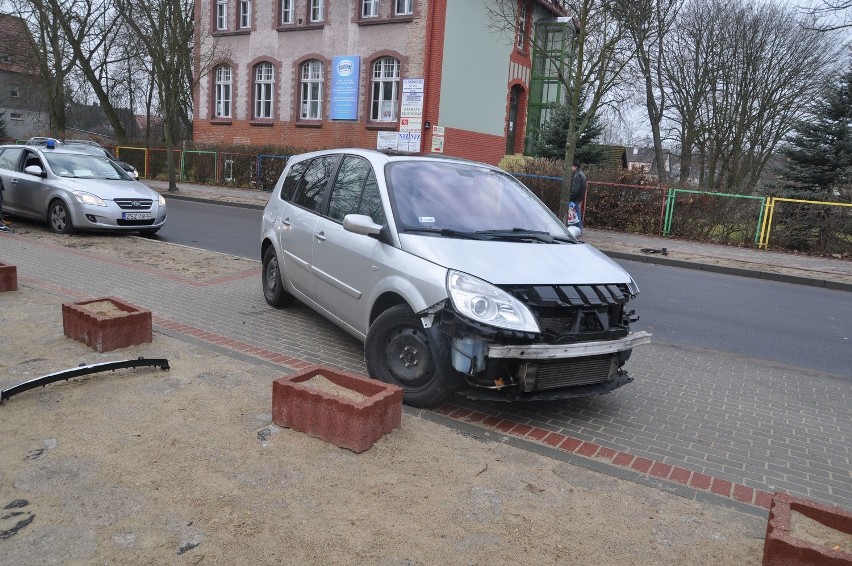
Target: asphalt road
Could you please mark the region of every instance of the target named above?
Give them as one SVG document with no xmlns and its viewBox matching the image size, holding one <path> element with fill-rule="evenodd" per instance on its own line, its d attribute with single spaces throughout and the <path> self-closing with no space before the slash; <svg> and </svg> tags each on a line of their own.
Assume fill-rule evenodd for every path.
<svg viewBox="0 0 852 566">
<path fill-rule="evenodd" d="M 849 354 L 852 349 L 852 334 L 848 322 L 852 317 L 852 302 L 846 292 L 629 261 L 619 260 L 639 284 L 640 294 L 633 304 L 641 320 L 632 328 L 652 332 L 655 342 L 700 347 L 827 372 L 852 380 Z M 169 222 L 158 235 L 156 239 L 259 260 L 259 238 L 261 210 L 173 199 L 169 203 Z"/>
<path fill-rule="evenodd" d="M 201 248 L 260 261 L 259 240 L 262 211 L 256 209 L 176 199 L 168 199 L 168 222 L 153 239 Z"/>
</svg>

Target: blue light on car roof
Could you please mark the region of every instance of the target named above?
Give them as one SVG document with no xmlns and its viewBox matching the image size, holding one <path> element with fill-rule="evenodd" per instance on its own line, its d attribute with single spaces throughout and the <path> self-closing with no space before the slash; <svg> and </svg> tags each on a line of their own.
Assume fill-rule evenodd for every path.
<svg viewBox="0 0 852 566">
<path fill-rule="evenodd" d="M 56 140 L 55 140 L 51 138 L 51 139 L 46 140 L 46 148 L 49 149 L 55 149 Z"/>
</svg>

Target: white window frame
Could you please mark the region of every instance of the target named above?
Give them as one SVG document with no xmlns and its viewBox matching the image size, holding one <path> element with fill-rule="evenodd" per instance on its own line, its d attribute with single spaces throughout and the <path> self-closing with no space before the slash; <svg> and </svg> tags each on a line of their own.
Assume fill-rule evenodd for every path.
<svg viewBox="0 0 852 566">
<path fill-rule="evenodd" d="M 214 117 L 219 118 L 231 118 L 232 71 L 230 65 L 221 65 L 216 69 L 215 80 L 215 96 Z"/>
<path fill-rule="evenodd" d="M 519 49 L 523 50 L 525 46 L 527 21 L 527 7 L 524 0 L 520 0 L 518 6 L 518 24 L 516 44 Z"/>
<path fill-rule="evenodd" d="M 274 72 L 274 66 L 269 62 L 262 62 L 255 66 L 254 111 L 254 118 L 259 119 L 271 119 L 273 115 Z"/>
<path fill-rule="evenodd" d="M 240 28 L 245 29 L 250 28 L 252 24 L 251 20 L 252 4 L 252 0 L 240 0 Z"/>
<path fill-rule="evenodd" d="M 378 17 L 378 0 L 361 0 L 361 18 L 373 18 Z"/>
<path fill-rule="evenodd" d="M 216 21 L 216 29 L 219 31 L 223 31 L 228 29 L 228 0 L 217 0 L 216 7 L 217 12 Z"/>
<path fill-rule="evenodd" d="M 310 22 L 323 22 L 325 15 L 325 0 L 310 0 L 309 17 Z"/>
<path fill-rule="evenodd" d="M 11 87 L 10 88 L 10 97 L 13 98 L 20 98 L 20 91 L 18 86 L 13 86 Z"/>
<path fill-rule="evenodd" d="M 294 20 L 293 16 L 294 12 L 294 0 L 281 0 L 281 24 L 291 24 Z"/>
<path fill-rule="evenodd" d="M 300 80 L 300 119 L 305 120 L 322 120 L 323 90 L 323 63 L 318 60 L 310 60 L 305 62 L 301 65 Z"/>
<path fill-rule="evenodd" d="M 413 8 L 414 0 L 395 0 L 395 11 L 396 15 L 409 15 L 413 14 Z"/>
<path fill-rule="evenodd" d="M 398 116 L 400 81 L 400 61 L 393 57 L 383 57 L 373 62 L 371 69 L 371 122 L 393 122 L 397 120 Z"/>
<path fill-rule="evenodd" d="M 10 115 L 10 119 L 12 120 L 19 121 L 23 121 L 24 119 L 23 114 L 21 113 L 11 112 Z"/>
</svg>

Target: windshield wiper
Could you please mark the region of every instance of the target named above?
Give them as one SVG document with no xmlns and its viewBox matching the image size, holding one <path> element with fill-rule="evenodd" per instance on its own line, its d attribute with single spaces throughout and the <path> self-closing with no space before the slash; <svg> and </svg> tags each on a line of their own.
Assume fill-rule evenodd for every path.
<svg viewBox="0 0 852 566">
<path fill-rule="evenodd" d="M 527 241 L 532 240 L 547 243 L 553 243 L 555 237 L 548 232 L 515 227 L 510 230 L 485 230 L 477 231 L 476 234 L 486 236 L 493 239 Z"/>
<path fill-rule="evenodd" d="M 402 230 L 404 232 L 411 232 L 430 233 L 437 234 L 444 237 L 468 239 L 480 240 L 485 239 L 477 233 L 461 231 L 448 228 L 429 228 L 407 227 Z"/>
</svg>

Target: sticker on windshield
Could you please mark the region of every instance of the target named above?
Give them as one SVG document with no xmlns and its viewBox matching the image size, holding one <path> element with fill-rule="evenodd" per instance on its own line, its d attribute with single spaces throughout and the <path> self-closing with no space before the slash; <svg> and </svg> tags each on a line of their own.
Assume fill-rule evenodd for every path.
<svg viewBox="0 0 852 566">
<path fill-rule="evenodd" d="M 435 218 L 430 216 L 428 217 L 418 217 L 418 221 L 422 224 L 427 223 L 435 223 Z"/>
</svg>

